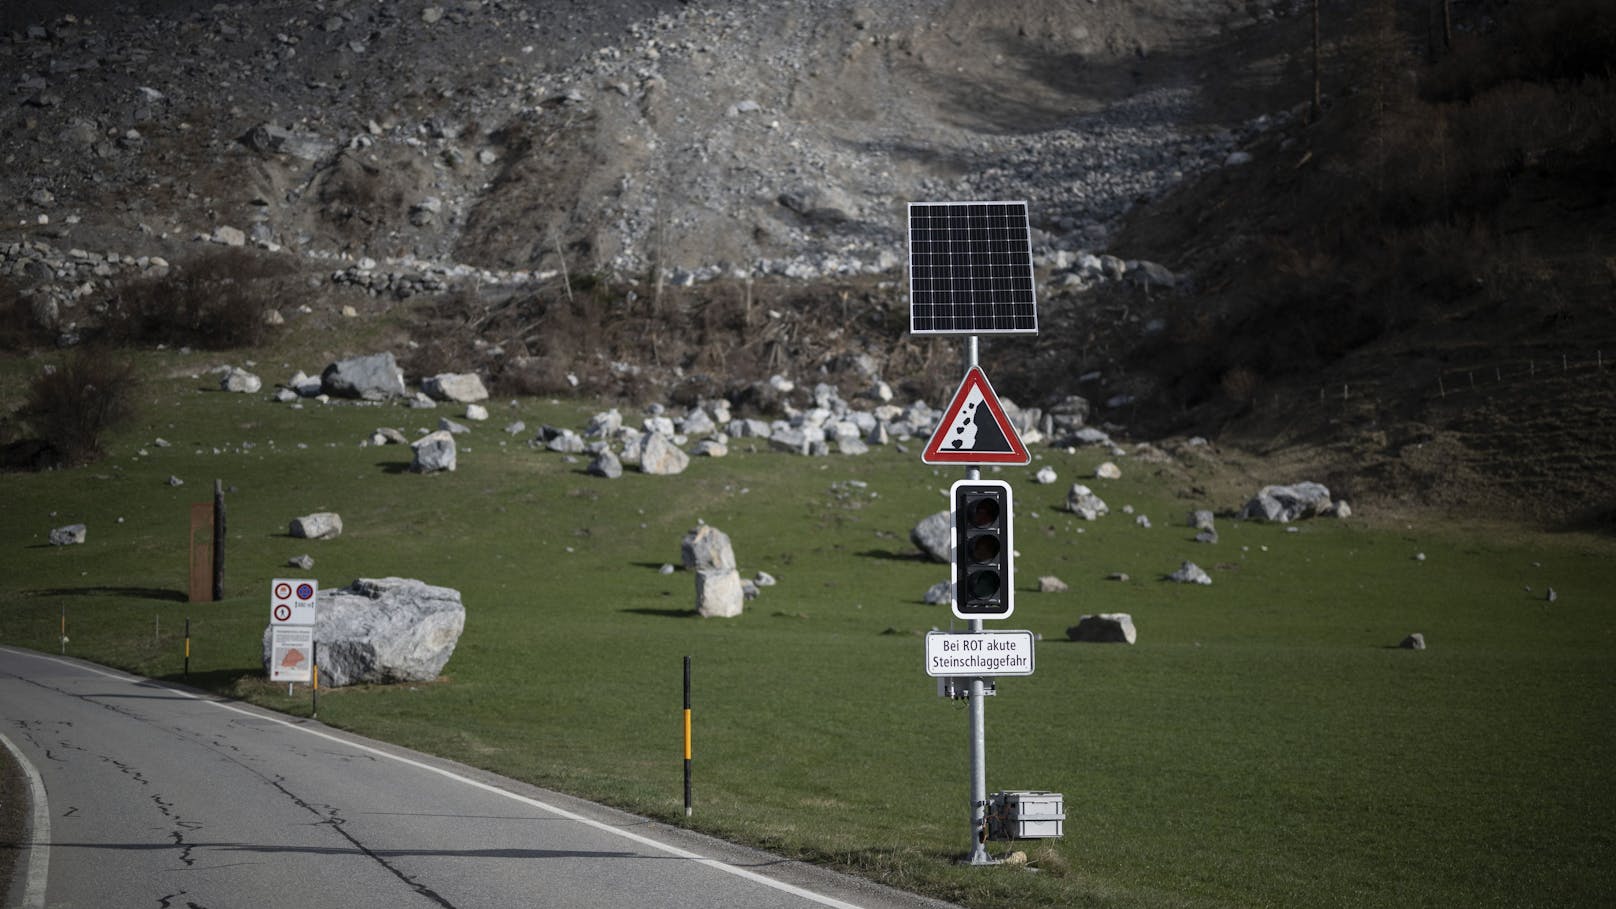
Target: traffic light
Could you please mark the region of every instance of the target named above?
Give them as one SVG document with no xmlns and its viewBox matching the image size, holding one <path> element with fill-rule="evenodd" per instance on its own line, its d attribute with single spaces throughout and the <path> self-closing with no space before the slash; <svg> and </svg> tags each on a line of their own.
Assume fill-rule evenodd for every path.
<svg viewBox="0 0 1616 909">
<path fill-rule="evenodd" d="M 951 573 L 952 607 L 955 616 L 966 619 L 996 619 L 1008 617 L 1013 612 L 1011 488 L 1007 482 L 994 480 L 959 480 L 950 489 L 954 517 Z"/>
</svg>

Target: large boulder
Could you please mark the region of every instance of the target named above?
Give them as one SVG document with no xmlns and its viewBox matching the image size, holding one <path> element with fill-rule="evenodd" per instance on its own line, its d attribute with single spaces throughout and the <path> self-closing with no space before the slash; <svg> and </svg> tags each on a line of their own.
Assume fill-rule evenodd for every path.
<svg viewBox="0 0 1616 909">
<path fill-rule="evenodd" d="M 640 469 L 642 473 L 654 475 L 673 475 L 681 473 L 689 466 L 689 456 L 675 445 L 671 437 L 658 433 L 651 433 L 646 437 L 640 453 Z"/>
<path fill-rule="evenodd" d="M 910 536 L 911 542 L 934 562 L 949 562 L 951 558 L 952 528 L 952 513 L 944 509 L 921 520 L 912 530 Z"/>
<path fill-rule="evenodd" d="M 341 535 L 343 528 L 343 521 L 337 513 L 327 512 L 319 512 L 293 519 L 289 526 L 289 532 L 292 537 L 310 539 L 332 539 Z"/>
<path fill-rule="evenodd" d="M 393 355 L 389 352 L 345 359 L 328 365 L 321 374 L 321 386 L 323 392 L 334 397 L 374 400 L 385 400 L 407 396 L 403 375 Z"/>
<path fill-rule="evenodd" d="M 435 680 L 451 656 L 464 627 L 465 611 L 458 590 L 429 585 L 419 580 L 391 577 L 380 579 L 360 579 L 340 590 L 321 589 L 317 597 L 314 639 L 318 645 L 318 664 L 321 683 L 329 688 L 350 685 Z M 271 627 L 264 629 L 263 648 L 266 671 L 270 659 Z"/>
<path fill-rule="evenodd" d="M 1087 486 L 1082 484 L 1074 484 L 1068 492 L 1066 506 L 1069 511 L 1085 520 L 1092 521 L 1109 514 L 1109 506 Z"/>
<path fill-rule="evenodd" d="M 703 524 L 688 532 L 681 542 L 681 555 L 683 567 L 687 570 L 702 571 L 719 570 L 736 571 L 737 565 L 731 542 L 727 535 L 712 525 Z"/>
<path fill-rule="evenodd" d="M 489 394 L 478 375 L 474 373 L 455 374 L 450 372 L 421 379 L 421 388 L 424 393 L 436 400 L 460 403 L 472 403 L 488 399 Z"/>
<path fill-rule="evenodd" d="M 696 610 L 701 617 L 735 618 L 743 613 L 745 591 L 738 570 L 700 570 L 695 575 Z"/>
<path fill-rule="evenodd" d="M 222 375 L 220 382 L 220 387 L 222 391 L 237 393 L 255 393 L 262 389 L 262 379 L 256 375 L 238 367 L 230 367 Z"/>
<path fill-rule="evenodd" d="M 1241 516 L 1248 519 L 1257 519 L 1286 523 L 1326 512 L 1333 504 L 1328 488 L 1316 482 L 1305 482 L 1287 486 L 1272 485 L 1263 487 L 1244 507 Z"/>
<path fill-rule="evenodd" d="M 1115 643 L 1135 644 L 1137 635 L 1130 613 L 1113 613 L 1081 616 L 1078 624 L 1067 629 L 1067 639 L 1076 642 Z"/>
<path fill-rule="evenodd" d="M 438 430 L 420 438 L 411 445 L 413 453 L 410 471 L 418 473 L 431 473 L 441 471 L 454 471 L 457 466 L 457 448 L 453 433 L 448 430 Z"/>
<path fill-rule="evenodd" d="M 49 535 L 49 543 L 54 546 L 83 544 L 87 536 L 87 526 L 81 522 L 52 529 Z"/>
</svg>

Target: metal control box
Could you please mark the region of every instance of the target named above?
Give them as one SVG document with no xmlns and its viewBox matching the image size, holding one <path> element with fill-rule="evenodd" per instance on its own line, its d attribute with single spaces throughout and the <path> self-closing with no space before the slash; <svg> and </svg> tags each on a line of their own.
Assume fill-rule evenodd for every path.
<svg viewBox="0 0 1616 909">
<path fill-rule="evenodd" d="M 990 797 L 988 816 L 989 838 L 996 840 L 1007 840 L 1062 837 L 1065 817 L 1063 795 L 1055 792 L 1031 790 L 995 792 Z"/>
</svg>

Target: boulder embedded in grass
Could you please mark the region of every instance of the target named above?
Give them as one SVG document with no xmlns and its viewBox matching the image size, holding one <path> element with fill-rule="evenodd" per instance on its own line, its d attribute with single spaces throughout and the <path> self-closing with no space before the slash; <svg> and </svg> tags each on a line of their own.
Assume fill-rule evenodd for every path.
<svg viewBox="0 0 1616 909">
<path fill-rule="evenodd" d="M 1067 639 L 1076 642 L 1113 643 L 1135 644 L 1137 635 L 1130 613 L 1113 613 L 1081 616 L 1078 624 L 1067 629 Z"/>
<path fill-rule="evenodd" d="M 339 536 L 343 529 L 343 521 L 337 513 L 327 512 L 318 512 L 293 519 L 290 523 L 289 532 L 292 537 L 310 539 L 333 539 Z"/>
<path fill-rule="evenodd" d="M 952 528 L 952 513 L 945 510 L 931 515 L 921 520 L 912 530 L 910 536 L 911 542 L 934 562 L 949 562 Z"/>
<path fill-rule="evenodd" d="M 315 639 L 320 642 L 320 681 L 331 688 L 349 685 L 435 680 L 451 656 L 464 627 L 465 611 L 459 592 L 450 588 L 433 586 L 414 579 L 393 578 L 359 579 L 341 590 L 321 589 L 316 604 Z M 272 626 L 265 628 L 263 643 L 266 668 L 271 655 Z"/>
<path fill-rule="evenodd" d="M 413 453 L 410 471 L 418 473 L 430 473 L 440 471 L 455 471 L 457 464 L 457 451 L 454 436 L 449 430 L 440 430 L 429 434 L 411 444 Z"/>
<path fill-rule="evenodd" d="M 421 379 L 421 391 L 436 400 L 460 403 L 472 403 L 488 399 L 489 394 L 479 376 L 475 373 L 455 374 L 450 372 Z"/>
<path fill-rule="evenodd" d="M 51 529 L 49 536 L 50 545 L 56 546 L 84 544 L 87 534 L 87 525 L 79 523 Z"/>
<path fill-rule="evenodd" d="M 407 396 L 403 375 L 391 352 L 345 359 L 328 365 L 321 374 L 321 386 L 323 392 L 334 397 L 370 400 L 385 400 Z"/>
</svg>

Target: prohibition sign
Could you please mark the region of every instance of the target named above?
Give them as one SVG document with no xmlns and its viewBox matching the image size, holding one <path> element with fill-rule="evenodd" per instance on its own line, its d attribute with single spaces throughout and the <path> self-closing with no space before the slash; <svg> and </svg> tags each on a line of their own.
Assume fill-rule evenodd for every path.
<svg viewBox="0 0 1616 909">
<path fill-rule="evenodd" d="M 276 621 L 285 622 L 291 618 L 292 611 L 289 604 L 279 603 L 274 606 L 273 614 Z"/>
<path fill-rule="evenodd" d="M 291 585 L 283 582 L 276 585 L 274 589 L 274 595 L 276 599 L 290 599 L 292 591 Z M 302 598 L 307 599 L 307 597 Z"/>
<path fill-rule="evenodd" d="M 297 599 L 302 600 L 308 600 L 312 598 L 314 594 L 312 586 L 306 583 L 300 583 L 297 588 Z"/>
</svg>

